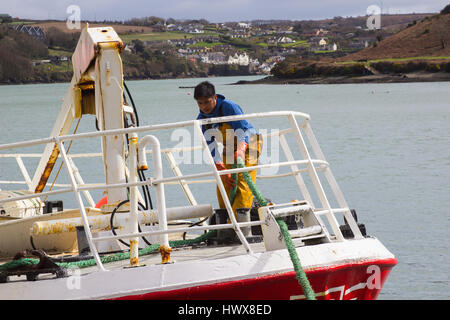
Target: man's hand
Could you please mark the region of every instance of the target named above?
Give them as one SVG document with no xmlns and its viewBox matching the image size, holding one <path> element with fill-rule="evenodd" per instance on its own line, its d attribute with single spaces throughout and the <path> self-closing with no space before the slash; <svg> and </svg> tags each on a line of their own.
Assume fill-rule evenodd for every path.
<svg viewBox="0 0 450 320">
<path fill-rule="evenodd" d="M 226 187 L 228 189 L 232 189 L 235 185 L 235 183 L 233 179 L 231 174 L 227 174 L 225 175 L 221 175 L 221 178 L 223 183 Z M 225 164 L 222 162 L 219 162 L 215 163 L 217 170 L 221 171 L 222 170 L 226 170 Z"/>
<path fill-rule="evenodd" d="M 237 148 L 235 152 L 235 161 L 239 156 L 245 163 L 245 154 L 248 146 L 246 142 L 242 141 L 240 142 L 238 142 Z"/>
</svg>

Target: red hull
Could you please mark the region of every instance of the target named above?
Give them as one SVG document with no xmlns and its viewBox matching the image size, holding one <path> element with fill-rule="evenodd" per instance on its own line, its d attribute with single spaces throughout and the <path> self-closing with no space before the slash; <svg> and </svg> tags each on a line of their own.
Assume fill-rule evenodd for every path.
<svg viewBox="0 0 450 320">
<path fill-rule="evenodd" d="M 260 277 L 189 287 L 167 291 L 152 292 L 136 295 L 123 296 L 115 299 L 144 300 L 162 299 L 173 300 L 282 300 L 305 299 L 301 288 L 296 278 L 296 273 L 295 271 Z M 397 264 L 397 259 L 387 259 L 319 268 L 306 272 L 311 285 L 315 292 L 317 299 L 334 300 L 349 300 L 353 299 L 364 300 L 371 300 L 376 299 L 391 269 Z"/>
</svg>

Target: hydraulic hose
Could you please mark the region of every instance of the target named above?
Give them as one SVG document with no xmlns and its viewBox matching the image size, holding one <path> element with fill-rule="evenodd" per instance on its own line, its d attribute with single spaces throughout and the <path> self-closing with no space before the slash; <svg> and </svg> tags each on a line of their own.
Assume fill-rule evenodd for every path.
<svg viewBox="0 0 450 320">
<path fill-rule="evenodd" d="M 114 217 L 117 211 L 121 206 L 130 201 L 129 199 L 125 200 L 124 200 L 121 202 L 115 207 L 111 213 L 110 222 L 110 227 L 112 232 L 115 236 L 117 235 L 115 231 L 114 224 Z M 121 239 L 118 239 L 121 243 L 128 247 L 130 247 L 130 245 Z M 150 246 L 151 244 L 143 235 L 142 238 L 146 244 Z M 143 204 L 139 202 L 138 204 L 140 208 L 145 210 L 145 209 Z M 140 225 L 138 222 L 138 228 L 139 232 L 143 232 L 142 231 L 140 227 Z"/>
</svg>

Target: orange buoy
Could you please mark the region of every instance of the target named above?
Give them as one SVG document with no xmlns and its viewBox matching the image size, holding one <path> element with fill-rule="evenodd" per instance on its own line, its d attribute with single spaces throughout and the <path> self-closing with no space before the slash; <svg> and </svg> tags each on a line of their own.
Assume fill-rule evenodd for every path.
<svg viewBox="0 0 450 320">
<path fill-rule="evenodd" d="M 107 196 L 104 196 L 100 201 L 99 200 L 95 206 L 95 208 L 101 208 L 101 206 L 107 204 Z"/>
</svg>

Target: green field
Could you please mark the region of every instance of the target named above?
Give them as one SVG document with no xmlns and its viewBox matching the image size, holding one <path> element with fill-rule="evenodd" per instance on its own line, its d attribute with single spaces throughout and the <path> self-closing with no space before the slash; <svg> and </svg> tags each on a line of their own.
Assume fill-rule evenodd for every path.
<svg viewBox="0 0 450 320">
<path fill-rule="evenodd" d="M 334 50 L 333 50 L 317 50 L 313 52 L 316 54 L 328 53 L 335 52 Z"/>
<path fill-rule="evenodd" d="M 7 24 L 13 25 L 17 25 L 22 24 L 26 25 L 27 24 L 35 24 L 35 22 L 33 21 L 14 21 Z"/>
<path fill-rule="evenodd" d="M 449 60 L 450 58 L 450 56 L 439 56 L 435 57 L 429 56 L 424 56 L 420 57 L 416 57 L 398 58 L 392 58 L 380 59 L 370 60 L 367 62 L 379 62 L 386 61 L 391 62 L 402 61 L 421 60 Z"/>
<path fill-rule="evenodd" d="M 162 41 L 182 39 L 188 39 L 193 38 L 197 36 L 214 36 L 218 34 L 214 32 L 207 32 L 200 34 L 195 34 L 176 32 L 153 32 L 151 33 L 144 33 L 122 34 L 119 35 L 123 42 L 128 43 L 132 41 L 137 39 L 143 41 Z"/>
<path fill-rule="evenodd" d="M 211 43 L 205 42 L 202 41 L 195 44 L 190 45 L 187 47 L 204 47 L 209 48 L 220 45 L 224 45 L 224 43 L 220 42 L 215 42 Z"/>
<path fill-rule="evenodd" d="M 49 55 L 52 56 L 66 56 L 68 57 L 72 56 L 73 52 L 66 51 L 64 50 L 52 49 L 48 49 Z"/>
<path fill-rule="evenodd" d="M 305 47 L 309 47 L 309 46 L 306 40 L 299 40 L 292 43 L 290 43 L 280 44 L 280 46 L 285 48 L 290 47 L 298 47 L 302 46 Z M 277 47 L 277 44 L 269 44 L 265 42 L 257 42 L 256 45 L 264 47 Z"/>
<path fill-rule="evenodd" d="M 296 41 L 292 43 L 282 44 L 282 47 L 298 47 L 302 46 L 305 47 L 309 47 L 309 46 L 306 40 L 299 40 L 297 41 Z"/>
<path fill-rule="evenodd" d="M 56 64 L 48 63 L 35 66 L 36 69 L 39 70 L 44 70 L 52 72 L 63 72 L 72 71 L 72 63 L 68 62 L 64 62 L 60 64 Z"/>
<path fill-rule="evenodd" d="M 151 41 L 160 41 L 180 39 L 187 39 L 192 38 L 195 36 L 192 34 L 187 33 L 171 32 L 155 32 L 153 33 L 141 33 L 125 34 L 119 35 L 123 42 L 128 43 L 132 41 L 132 40 Z"/>
<path fill-rule="evenodd" d="M 402 62 L 406 61 L 423 60 L 450 60 L 450 56 L 418 56 L 420 57 L 415 57 L 395 58 L 388 58 L 380 59 L 368 60 L 367 63 L 388 62 Z M 347 61 L 343 62 L 338 62 L 338 64 L 353 64 L 359 62 L 357 61 Z"/>
</svg>

